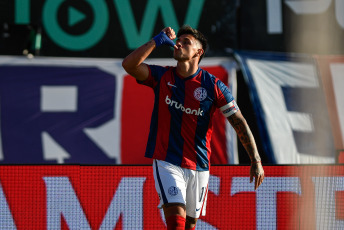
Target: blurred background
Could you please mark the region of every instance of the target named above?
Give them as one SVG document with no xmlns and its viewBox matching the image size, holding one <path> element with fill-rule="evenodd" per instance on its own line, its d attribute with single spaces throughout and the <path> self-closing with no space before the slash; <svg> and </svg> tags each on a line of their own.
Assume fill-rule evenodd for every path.
<svg viewBox="0 0 344 230">
<path fill-rule="evenodd" d="M 344 2 L 340 0 L 299 1 L 285 0 L 261 0 L 257 1 L 239 0 L 172 0 L 145 0 L 141 1 L 113 0 L 94 1 L 90 0 L 0 0 L 0 164 L 18 163 L 49 164 L 74 163 L 99 164 L 148 164 L 152 162 L 143 156 L 148 133 L 153 94 L 150 90 L 136 84 L 121 68 L 121 60 L 133 50 L 148 41 L 164 27 L 170 26 L 176 30 L 185 23 L 202 31 L 209 40 L 209 48 L 201 66 L 221 79 L 230 87 L 255 136 L 263 162 L 269 164 L 335 164 L 344 162 L 344 94 L 342 90 L 344 83 Z M 220 113 L 215 115 L 214 124 L 212 164 L 249 164 L 249 157 Z M 147 62 L 174 66 L 170 48 L 164 47 L 153 52 Z"/>
</svg>

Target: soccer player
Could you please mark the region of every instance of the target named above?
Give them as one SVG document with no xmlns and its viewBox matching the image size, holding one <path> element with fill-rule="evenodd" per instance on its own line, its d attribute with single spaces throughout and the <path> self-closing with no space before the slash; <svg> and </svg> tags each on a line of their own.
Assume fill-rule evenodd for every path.
<svg viewBox="0 0 344 230">
<path fill-rule="evenodd" d="M 178 32 L 176 43 L 172 42 L 176 37 L 174 30 L 169 27 L 163 29 L 157 36 L 128 55 L 123 61 L 122 65 L 128 74 L 136 78 L 137 82 L 152 88 L 155 95 L 154 106 L 151 120 L 150 131 L 145 156 L 153 159 L 153 170 L 155 185 L 160 201 L 159 208 L 163 208 L 166 221 L 167 229 L 195 229 L 197 220 L 202 212 L 204 215 L 208 189 L 210 154 L 211 156 L 210 141 L 212 130 L 212 117 L 215 109 L 219 108 L 233 127 L 251 159 L 250 182 L 255 178 L 255 190 L 263 182 L 264 172 L 254 138 L 247 123 L 229 90 L 219 79 L 199 67 L 199 63 L 203 57 L 207 46 L 207 41 L 201 32 L 188 26 L 182 26 Z M 144 64 L 145 60 L 153 50 L 162 45 L 167 45 L 174 48 L 173 56 L 177 63 L 176 67 L 166 67 Z"/>
</svg>

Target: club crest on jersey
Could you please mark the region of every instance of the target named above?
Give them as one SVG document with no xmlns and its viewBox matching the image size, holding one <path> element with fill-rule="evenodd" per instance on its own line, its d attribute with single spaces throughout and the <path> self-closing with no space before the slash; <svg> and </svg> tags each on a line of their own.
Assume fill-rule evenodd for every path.
<svg viewBox="0 0 344 230">
<path fill-rule="evenodd" d="M 203 101 L 207 96 L 207 92 L 205 88 L 201 87 L 199 87 L 195 89 L 194 92 L 194 98 L 199 101 Z"/>
<path fill-rule="evenodd" d="M 168 193 L 172 196 L 176 196 L 178 194 L 178 190 L 177 187 L 173 186 L 172 186 L 168 189 Z"/>
</svg>

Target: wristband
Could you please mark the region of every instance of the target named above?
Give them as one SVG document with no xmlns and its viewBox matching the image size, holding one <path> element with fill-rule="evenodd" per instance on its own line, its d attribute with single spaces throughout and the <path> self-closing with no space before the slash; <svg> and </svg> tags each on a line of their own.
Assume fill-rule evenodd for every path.
<svg viewBox="0 0 344 230">
<path fill-rule="evenodd" d="M 261 163 L 261 161 L 255 161 L 251 162 L 251 164 L 254 164 Z"/>
<path fill-rule="evenodd" d="M 174 47 L 175 43 L 162 31 L 160 33 L 153 38 L 156 44 L 156 47 L 158 47 L 162 45 L 167 45 L 173 47 Z"/>
</svg>

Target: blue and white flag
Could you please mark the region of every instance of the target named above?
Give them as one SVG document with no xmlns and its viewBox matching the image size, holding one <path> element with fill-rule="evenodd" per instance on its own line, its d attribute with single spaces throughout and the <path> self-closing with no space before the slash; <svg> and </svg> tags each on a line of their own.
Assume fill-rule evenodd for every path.
<svg viewBox="0 0 344 230">
<path fill-rule="evenodd" d="M 335 151 L 326 102 L 323 92 L 321 80 L 318 75 L 316 63 L 312 57 L 304 55 L 292 55 L 276 53 L 246 52 L 237 52 L 236 57 L 239 61 L 250 90 L 250 95 L 256 115 L 258 125 L 265 152 L 266 152 L 272 163 L 283 164 L 333 163 L 335 162 Z"/>
</svg>

